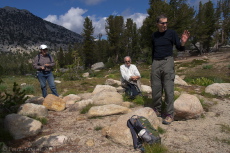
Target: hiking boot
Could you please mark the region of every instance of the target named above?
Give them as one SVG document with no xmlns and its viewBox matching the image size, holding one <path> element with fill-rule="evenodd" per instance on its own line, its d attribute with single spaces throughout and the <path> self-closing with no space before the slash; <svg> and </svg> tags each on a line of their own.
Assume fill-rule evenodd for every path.
<svg viewBox="0 0 230 153">
<path fill-rule="evenodd" d="M 161 113 L 156 109 L 153 109 L 157 117 L 161 117 Z"/>
<path fill-rule="evenodd" d="M 162 124 L 166 124 L 167 125 L 171 124 L 171 121 L 172 123 L 174 119 L 172 115 L 167 115 L 165 119 L 163 119 Z"/>
</svg>

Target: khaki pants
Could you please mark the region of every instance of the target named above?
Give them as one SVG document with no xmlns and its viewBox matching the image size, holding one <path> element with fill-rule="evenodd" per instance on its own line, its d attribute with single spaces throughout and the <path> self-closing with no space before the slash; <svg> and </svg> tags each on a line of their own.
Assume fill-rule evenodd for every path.
<svg viewBox="0 0 230 153">
<path fill-rule="evenodd" d="M 173 115 L 174 111 L 174 82 L 175 76 L 174 65 L 174 61 L 173 57 L 168 57 L 162 60 L 153 60 L 151 74 L 151 79 L 152 95 L 152 99 L 153 101 L 151 107 L 159 112 L 164 113 L 167 115 Z M 164 90 L 165 96 L 165 110 L 162 110 L 162 96 Z"/>
</svg>

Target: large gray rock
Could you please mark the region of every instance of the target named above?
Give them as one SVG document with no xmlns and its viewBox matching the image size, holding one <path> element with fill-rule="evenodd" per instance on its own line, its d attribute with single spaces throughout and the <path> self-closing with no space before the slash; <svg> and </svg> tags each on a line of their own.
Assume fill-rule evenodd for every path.
<svg viewBox="0 0 230 153">
<path fill-rule="evenodd" d="M 208 86 L 205 88 L 205 92 L 213 95 L 223 96 L 226 95 L 230 95 L 230 83 L 216 83 L 212 84 Z"/>
<path fill-rule="evenodd" d="M 88 112 L 88 117 L 106 116 L 111 115 L 119 114 L 123 114 L 127 113 L 131 111 L 129 108 L 118 105 L 112 104 L 108 104 L 110 105 L 97 106 L 91 107 L 89 111 Z"/>
<path fill-rule="evenodd" d="M 182 79 L 177 75 L 175 75 L 175 78 L 174 83 L 180 85 L 188 86 L 188 84 Z"/>
<path fill-rule="evenodd" d="M 108 130 L 105 132 L 107 136 L 111 138 L 115 143 L 118 143 L 124 145 L 128 145 L 132 146 L 133 145 L 133 141 L 132 136 L 130 130 L 127 126 L 127 120 L 134 115 L 137 115 L 146 117 L 152 125 L 153 127 L 157 129 L 160 123 L 155 113 L 152 108 L 148 107 L 144 107 L 137 110 L 124 115 L 121 115 L 116 122 L 109 127 L 105 129 Z"/>
<path fill-rule="evenodd" d="M 96 94 L 92 97 L 92 99 L 95 105 L 99 105 L 114 104 L 118 104 L 118 105 L 123 102 L 123 98 L 122 95 L 117 92 L 112 92 L 102 91 L 104 92 L 100 92 Z"/>
<path fill-rule="evenodd" d="M 106 85 L 116 85 L 120 86 L 121 85 L 121 81 L 116 80 L 112 79 L 107 79 L 105 82 Z"/>
<path fill-rule="evenodd" d="M 70 94 L 68 95 L 64 97 L 63 96 L 63 100 L 66 104 L 67 109 L 70 105 L 74 104 L 78 101 L 81 100 L 81 97 L 77 95 L 73 94 Z"/>
<path fill-rule="evenodd" d="M 117 92 L 121 94 L 125 93 L 125 88 L 122 87 L 120 86 L 116 88 Z"/>
<path fill-rule="evenodd" d="M 25 116 L 24 116 L 17 114 L 10 114 L 6 116 L 4 122 L 4 126 L 10 133 L 13 137 L 15 139 L 20 139 L 28 137 L 37 135 L 41 130 L 42 125 L 41 122 L 38 121 Z"/>
<path fill-rule="evenodd" d="M 105 66 L 103 62 L 100 62 L 93 64 L 91 67 L 92 70 L 96 70 L 103 69 Z"/>
<path fill-rule="evenodd" d="M 150 86 L 145 85 L 141 85 L 141 88 L 142 92 L 148 93 L 152 93 L 152 90 Z"/>
<path fill-rule="evenodd" d="M 81 100 L 91 99 L 93 95 L 92 93 L 82 93 L 77 95 L 81 97 Z"/>
<path fill-rule="evenodd" d="M 44 136 L 38 139 L 32 143 L 32 147 L 42 148 L 44 147 L 48 147 L 52 146 L 53 147 L 62 145 L 68 142 L 68 137 L 67 137 L 63 135 L 47 135 L 49 136 Z"/>
<path fill-rule="evenodd" d="M 44 100 L 44 97 L 40 97 L 36 96 L 37 97 L 33 97 L 26 100 L 25 103 L 31 103 L 43 105 L 42 104 Z"/>
<path fill-rule="evenodd" d="M 26 116 L 33 117 L 44 118 L 48 116 L 48 111 L 45 106 L 41 105 L 39 105 L 31 103 L 27 103 L 22 105 L 21 105 L 18 110 L 17 114 Z"/>
<path fill-rule="evenodd" d="M 80 110 L 90 104 L 93 104 L 93 100 L 92 99 L 88 99 L 86 100 L 82 100 L 78 102 L 77 102 L 70 107 L 69 110 L 70 111 L 76 111 Z"/>
<path fill-rule="evenodd" d="M 201 104 L 199 99 L 196 96 L 188 94 L 182 94 L 178 97 L 179 98 L 175 100 L 174 105 L 175 115 L 175 119 L 194 119 L 200 117 L 200 116 L 203 112 L 203 108 Z"/>
<path fill-rule="evenodd" d="M 57 111 L 63 111 L 65 109 L 66 105 L 66 104 L 63 100 L 63 99 L 52 94 L 48 94 L 45 99 L 44 98 L 43 104 L 47 109 Z"/>
<path fill-rule="evenodd" d="M 96 94 L 103 91 L 104 93 L 104 91 L 111 92 L 117 92 L 116 88 L 112 86 L 108 85 L 96 85 L 96 87 L 95 87 L 93 92 L 91 93 Z"/>
</svg>

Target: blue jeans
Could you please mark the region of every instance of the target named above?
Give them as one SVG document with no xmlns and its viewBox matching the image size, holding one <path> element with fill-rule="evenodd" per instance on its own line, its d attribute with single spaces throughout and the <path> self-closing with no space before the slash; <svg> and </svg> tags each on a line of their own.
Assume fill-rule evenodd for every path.
<svg viewBox="0 0 230 153">
<path fill-rule="evenodd" d="M 51 71 L 38 71 L 37 74 L 38 79 L 40 83 L 41 88 L 43 97 L 45 98 L 47 96 L 46 81 L 47 81 L 50 88 L 52 92 L 52 94 L 57 95 L 55 96 L 59 96 L 57 92 L 56 87 L 54 81 L 54 77 Z"/>
</svg>

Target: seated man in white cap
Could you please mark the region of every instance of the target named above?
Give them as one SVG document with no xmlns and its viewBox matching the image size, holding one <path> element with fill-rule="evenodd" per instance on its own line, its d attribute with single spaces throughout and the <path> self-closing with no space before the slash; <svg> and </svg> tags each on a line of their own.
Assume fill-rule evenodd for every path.
<svg viewBox="0 0 230 153">
<path fill-rule="evenodd" d="M 140 80 L 141 76 L 137 68 L 134 64 L 131 64 L 131 60 L 130 56 L 126 56 L 124 59 L 124 64 L 120 66 L 121 77 L 122 77 L 121 79 L 122 87 L 126 88 L 126 92 L 127 94 L 127 90 L 131 90 L 133 89 L 129 89 L 134 87 L 138 90 L 133 92 L 139 92 L 135 94 L 137 94 L 137 95 L 141 93 L 141 85 Z M 136 95 L 133 96 L 133 97 L 134 98 Z M 130 94 L 129 92 L 128 94 Z"/>
<path fill-rule="evenodd" d="M 45 98 L 47 95 L 46 82 L 48 82 L 48 84 L 52 92 L 55 96 L 59 96 L 57 92 L 56 87 L 54 81 L 54 77 L 52 73 L 52 68 L 55 64 L 55 63 L 51 55 L 49 54 L 48 53 L 48 49 L 47 45 L 44 45 L 44 44 L 40 46 L 40 53 L 35 57 L 33 62 L 33 66 L 37 71 L 37 77 L 40 83 L 41 88 L 43 97 Z"/>
</svg>

